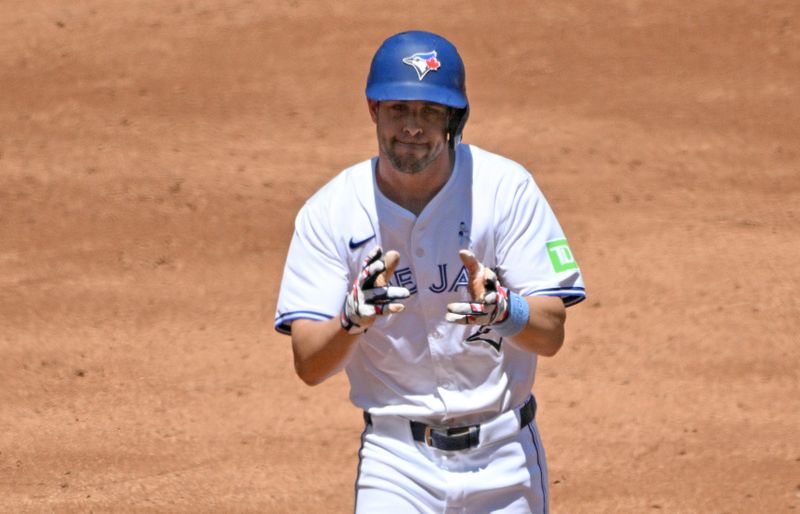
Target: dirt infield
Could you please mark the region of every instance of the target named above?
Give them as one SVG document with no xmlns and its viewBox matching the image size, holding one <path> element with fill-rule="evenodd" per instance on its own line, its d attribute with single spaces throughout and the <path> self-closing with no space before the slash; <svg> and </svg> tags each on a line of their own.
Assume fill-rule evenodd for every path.
<svg viewBox="0 0 800 514">
<path fill-rule="evenodd" d="M 372 53 L 385 37 L 410 27 L 439 31 L 457 44 L 466 63 L 472 112 L 464 140 L 508 156 L 529 168 L 553 205 L 584 271 L 589 299 L 569 312 L 567 342 L 557 357 L 541 360 L 535 389 L 550 468 L 553 513 L 631 512 L 774 513 L 800 510 L 800 94 L 800 6 L 795 0 L 664 2 L 633 0 L 557 2 L 376 2 L 344 0 L 325 7 L 306 1 L 5 0 L 0 14 L 0 512 L 350 513 L 362 421 L 341 375 L 313 389 L 294 376 L 288 338 L 272 331 L 276 293 L 296 211 L 306 198 L 337 171 L 376 152 L 374 132 L 363 98 L 364 82 Z"/>
</svg>

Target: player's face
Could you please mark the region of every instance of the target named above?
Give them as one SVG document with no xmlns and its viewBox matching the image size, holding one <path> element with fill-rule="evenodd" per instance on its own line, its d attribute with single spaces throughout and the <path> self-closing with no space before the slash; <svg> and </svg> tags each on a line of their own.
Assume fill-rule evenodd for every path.
<svg viewBox="0 0 800 514">
<path fill-rule="evenodd" d="M 450 112 L 446 106 L 434 103 L 421 101 L 387 101 L 381 102 L 369 101 L 370 113 L 377 126 L 377 134 L 380 151 L 398 171 L 411 174 L 424 170 L 441 155 L 442 151 L 447 147 L 447 130 Z"/>
</svg>

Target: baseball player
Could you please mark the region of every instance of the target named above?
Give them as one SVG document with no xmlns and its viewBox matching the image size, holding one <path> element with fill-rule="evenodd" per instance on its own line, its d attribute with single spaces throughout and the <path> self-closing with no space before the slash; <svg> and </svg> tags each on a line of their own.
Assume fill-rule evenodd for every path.
<svg viewBox="0 0 800 514">
<path fill-rule="evenodd" d="M 350 381 L 352 403 L 364 412 L 365 427 L 359 454 L 355 512 L 429 513 L 548 512 L 548 483 L 545 456 L 535 420 L 536 402 L 531 394 L 538 355 L 553 356 L 564 340 L 565 308 L 586 298 L 581 274 L 556 217 L 530 174 L 515 162 L 460 141 L 469 113 L 463 61 L 450 41 L 432 33 L 415 31 L 397 34 L 385 40 L 373 57 L 366 87 L 367 106 L 377 131 L 378 155 L 342 171 L 308 200 L 297 216 L 277 304 L 275 329 L 291 336 L 296 372 L 303 381 L 314 386 L 344 368 Z"/>
</svg>

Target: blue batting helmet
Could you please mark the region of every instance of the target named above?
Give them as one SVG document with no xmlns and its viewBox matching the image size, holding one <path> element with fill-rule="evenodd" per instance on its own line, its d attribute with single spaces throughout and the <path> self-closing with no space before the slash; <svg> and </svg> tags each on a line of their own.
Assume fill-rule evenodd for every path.
<svg viewBox="0 0 800 514">
<path fill-rule="evenodd" d="M 397 34 L 385 40 L 374 55 L 367 80 L 366 95 L 368 99 L 379 101 L 398 100 L 414 100 L 427 101 L 448 106 L 455 109 L 456 113 L 449 128 L 450 140 L 453 145 L 458 144 L 469 114 L 469 106 L 466 93 L 464 64 L 454 45 L 441 36 L 429 32 L 417 31 L 410 31 Z"/>
</svg>

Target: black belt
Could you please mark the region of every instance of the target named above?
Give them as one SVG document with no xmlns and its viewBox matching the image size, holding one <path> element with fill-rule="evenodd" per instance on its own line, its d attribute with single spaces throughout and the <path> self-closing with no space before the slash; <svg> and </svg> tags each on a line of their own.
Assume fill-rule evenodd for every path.
<svg viewBox="0 0 800 514">
<path fill-rule="evenodd" d="M 437 427 L 414 421 L 410 421 L 411 432 L 415 441 L 424 442 L 429 446 L 446 451 L 455 451 L 467 449 L 477 446 L 479 442 L 480 425 L 475 425 L 455 427 Z M 519 411 L 520 417 L 520 429 L 531 423 L 535 417 L 536 409 L 536 401 L 532 395 Z M 367 425 L 372 423 L 371 415 L 364 410 L 364 420 Z"/>
</svg>

